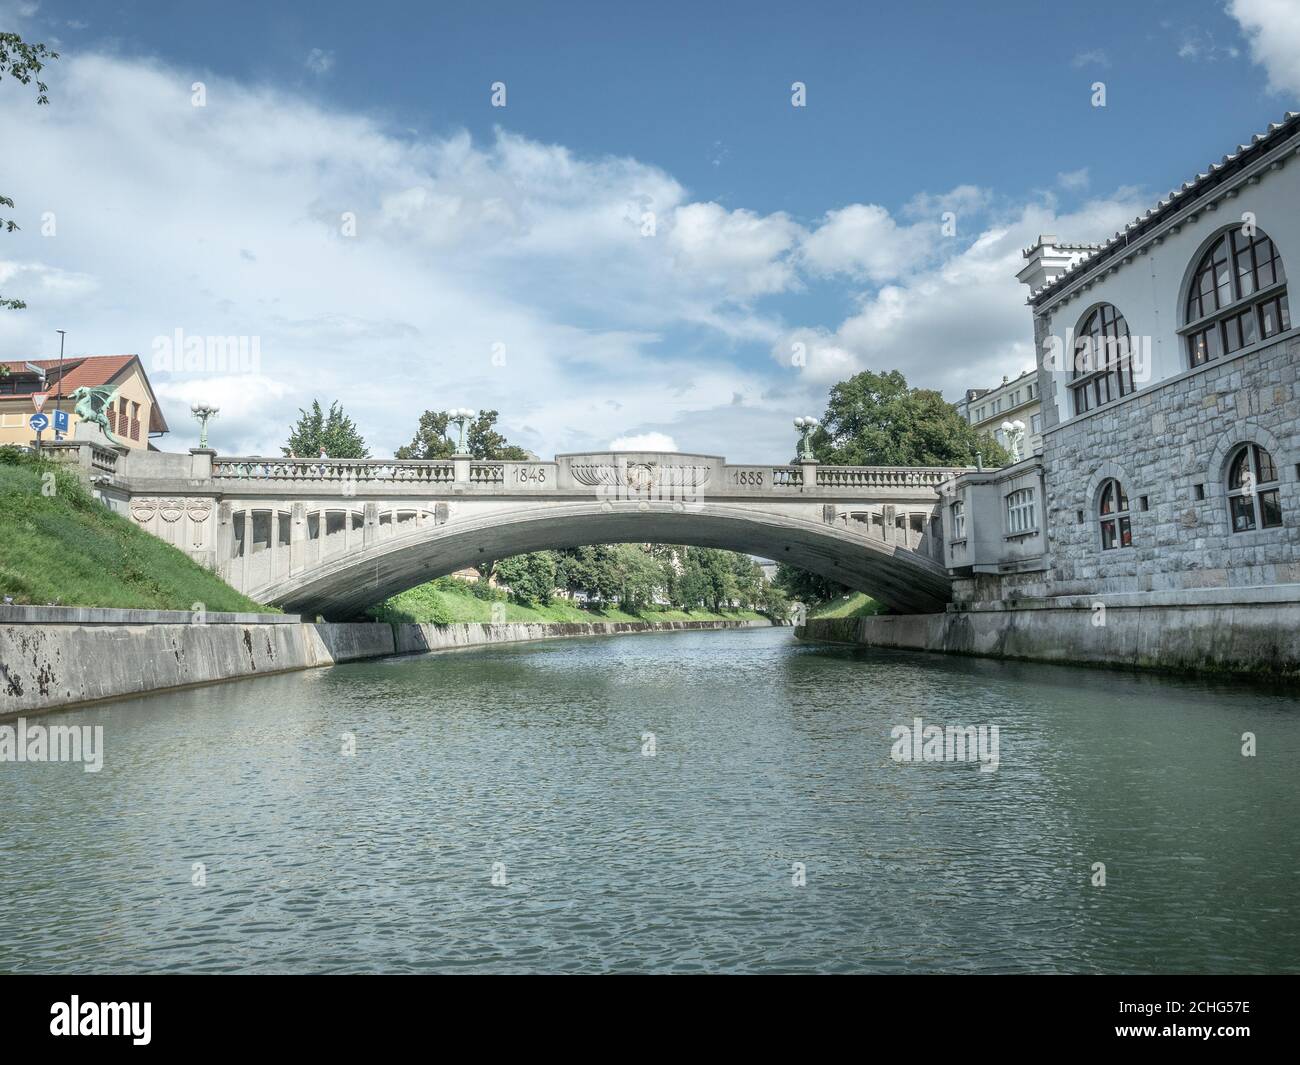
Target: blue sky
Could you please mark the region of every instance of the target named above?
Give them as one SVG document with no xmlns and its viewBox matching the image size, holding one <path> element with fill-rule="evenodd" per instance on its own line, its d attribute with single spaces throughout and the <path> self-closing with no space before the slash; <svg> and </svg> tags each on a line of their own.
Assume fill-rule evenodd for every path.
<svg viewBox="0 0 1300 1065">
<path fill-rule="evenodd" d="M 341 398 L 381 453 L 405 441 L 423 407 L 497 406 L 508 435 L 540 453 L 596 448 L 630 436 L 755 462 L 789 458 L 792 415 L 821 412 L 828 385 L 858 369 L 898 369 L 953 398 L 1032 362 L 1030 319 L 1014 277 L 1018 252 L 1038 231 L 1101 240 L 1168 190 L 1293 107 L 1300 92 L 1300 4 L 1297 0 L 1041 3 L 551 5 L 370 3 L 0 3 L 0 26 L 58 44 L 65 56 L 48 71 L 52 104 L 38 114 L 23 89 L 0 82 L 0 120 L 12 151 L 0 172 L 23 231 L 0 242 L 0 283 L 30 309 L 0 318 L 0 356 L 46 355 L 64 327 L 74 351 L 152 353 L 158 335 L 257 335 L 262 358 L 254 373 L 150 371 L 170 408 L 176 448 L 195 437 L 182 410 L 201 394 L 224 407 L 213 434 L 223 451 L 270 451 L 300 404 Z M 807 84 L 807 107 L 791 107 L 792 82 Z M 507 106 L 491 107 L 490 85 L 505 82 Z M 356 236 L 339 237 L 342 213 L 356 217 Z M 1105 82 L 1106 107 L 1091 106 L 1093 82 Z M 206 105 L 192 107 L 192 82 L 205 83 Z M 944 211 L 955 213 L 956 236 L 939 231 Z M 40 232 L 45 211 L 58 221 L 55 235 Z"/>
</svg>

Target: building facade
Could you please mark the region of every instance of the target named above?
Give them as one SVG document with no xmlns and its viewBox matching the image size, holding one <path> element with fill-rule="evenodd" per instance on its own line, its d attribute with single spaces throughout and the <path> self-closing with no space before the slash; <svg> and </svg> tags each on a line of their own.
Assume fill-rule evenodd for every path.
<svg viewBox="0 0 1300 1065">
<path fill-rule="evenodd" d="M 1028 285 L 1039 363 L 1036 372 L 1043 422 L 1041 454 L 1002 470 L 960 477 L 949 487 L 946 558 L 958 581 L 958 600 L 1011 602 L 1018 598 L 1248 590 L 1272 597 L 1300 579 L 1300 335 L 1291 318 L 1287 271 L 1300 269 L 1300 116 L 1292 113 L 1199 174 L 1101 245 L 1063 244 L 1046 235 L 1025 251 L 1020 280 Z"/>
<path fill-rule="evenodd" d="M 1008 435 L 1001 427 L 1004 422 L 1023 421 L 1024 427 L 1023 456 L 1039 453 L 1042 449 L 1042 424 L 1041 401 L 1036 370 L 1030 368 L 1014 379 L 1003 377 L 1002 384 L 990 389 L 971 389 L 955 405 L 962 418 L 982 433 L 990 435 L 1003 447 L 1009 447 Z"/>
<path fill-rule="evenodd" d="M 62 360 L 54 359 L 3 362 L 5 372 L 0 374 L 0 445 L 29 445 L 37 435 L 29 428 L 28 418 L 36 411 L 32 399 L 33 393 L 45 393 L 47 397 L 42 411 L 50 416 L 51 427 L 43 433 L 43 440 L 54 441 L 53 412 L 60 408 L 69 413 L 69 439 L 75 435 L 78 418 L 69 395 L 79 387 L 107 387 L 113 390 L 112 402 L 106 411 L 110 429 L 123 445 L 129 448 L 148 448 L 150 439 L 168 432 L 168 427 L 139 357 L 134 355 L 68 357 Z"/>
</svg>

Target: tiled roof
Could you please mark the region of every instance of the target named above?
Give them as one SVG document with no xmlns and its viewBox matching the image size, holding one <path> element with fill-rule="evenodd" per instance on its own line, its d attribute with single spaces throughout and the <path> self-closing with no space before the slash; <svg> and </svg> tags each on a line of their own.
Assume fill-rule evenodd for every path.
<svg viewBox="0 0 1300 1065">
<path fill-rule="evenodd" d="M 1029 302 L 1036 302 L 1056 288 L 1088 271 L 1164 220 L 1169 215 L 1190 203 L 1199 195 L 1225 179 L 1232 172 L 1242 169 L 1256 158 L 1300 129 L 1300 112 L 1286 112 L 1281 122 L 1271 123 L 1266 131 L 1253 135 L 1249 144 L 1239 144 L 1235 152 L 1229 153 L 1177 189 L 1172 190 L 1152 208 L 1126 225 L 1123 229 L 1099 245 L 1075 244 L 1056 244 L 1057 248 L 1069 250 L 1093 250 L 1062 274 L 1031 293 Z"/>
<path fill-rule="evenodd" d="M 2 363 L 13 375 L 26 374 L 28 362 L 45 370 L 47 390 L 53 394 L 68 395 L 78 387 L 92 387 L 110 384 L 134 363 L 139 363 L 137 354 L 94 356 L 70 356 L 62 360 L 64 373 L 61 389 L 58 380 L 59 359 L 37 359 L 21 361 L 6 361 Z M 169 431 L 160 406 L 141 367 L 152 401 L 149 432 L 165 432 Z M 1 398 L 29 397 L 36 388 L 5 393 Z"/>
</svg>

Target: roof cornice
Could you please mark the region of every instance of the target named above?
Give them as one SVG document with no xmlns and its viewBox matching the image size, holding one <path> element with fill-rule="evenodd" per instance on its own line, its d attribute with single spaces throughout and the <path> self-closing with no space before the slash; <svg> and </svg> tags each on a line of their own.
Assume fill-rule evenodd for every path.
<svg viewBox="0 0 1300 1065">
<path fill-rule="evenodd" d="M 1281 168 L 1289 156 L 1300 153 L 1300 112 L 1288 112 L 1281 122 L 1271 124 L 1266 132 L 1253 136 L 1249 145 L 1243 145 L 1167 196 L 1101 245 L 1096 251 L 1030 295 L 1027 302 L 1037 311 L 1065 302 L 1162 242 L 1166 234 L 1197 218 L 1201 212 L 1216 210 L 1221 200 L 1235 198 L 1241 185 L 1258 183 L 1260 172 Z"/>
</svg>

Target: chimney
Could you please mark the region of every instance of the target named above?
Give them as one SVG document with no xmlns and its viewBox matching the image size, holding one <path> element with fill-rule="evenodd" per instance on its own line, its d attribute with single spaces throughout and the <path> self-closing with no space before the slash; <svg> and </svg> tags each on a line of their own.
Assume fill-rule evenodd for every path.
<svg viewBox="0 0 1300 1065">
<path fill-rule="evenodd" d="M 1027 285 L 1032 294 L 1061 276 L 1068 268 L 1092 253 L 1095 246 L 1061 242 L 1054 234 L 1040 235 L 1035 244 L 1021 253 L 1027 263 L 1017 275 L 1018 280 Z"/>
</svg>

